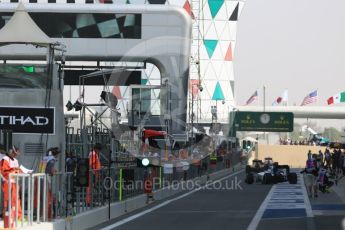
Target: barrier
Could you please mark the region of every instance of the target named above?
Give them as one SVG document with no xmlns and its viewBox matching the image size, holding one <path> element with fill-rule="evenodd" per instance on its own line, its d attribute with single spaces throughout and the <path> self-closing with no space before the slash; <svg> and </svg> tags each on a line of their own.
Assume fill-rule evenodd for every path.
<svg viewBox="0 0 345 230">
<path fill-rule="evenodd" d="M 66 184 L 60 186 L 60 190 L 54 189 L 52 195 L 58 197 L 72 197 L 64 201 L 58 198 L 54 207 L 57 208 L 54 213 L 57 213 L 56 218 L 68 216 L 74 216 L 93 209 L 109 205 L 111 203 L 122 201 L 139 195 L 144 194 L 144 187 L 145 179 L 150 171 L 153 182 L 153 192 L 157 190 L 168 186 L 175 182 L 184 181 L 207 175 L 231 167 L 240 161 L 241 153 L 236 153 L 225 156 L 217 157 L 217 163 L 212 168 L 208 157 L 196 163 L 188 163 L 184 162 L 179 164 L 172 162 L 168 164 L 163 164 L 163 166 L 141 167 L 135 167 L 117 168 L 119 167 L 104 168 L 97 170 L 89 170 L 89 187 L 73 187 L 72 183 L 65 182 L 72 179 L 67 179 L 65 174 L 54 176 L 55 184 L 60 180 Z M 171 166 L 171 168 L 163 167 L 167 165 Z M 56 179 L 59 177 L 64 177 L 64 179 Z M 72 174 L 69 176 L 73 178 Z"/>
<path fill-rule="evenodd" d="M 184 183 L 184 181 L 199 178 L 203 181 L 209 180 L 210 176 L 222 172 L 226 173 L 230 170 L 222 170 L 231 168 L 240 161 L 241 154 L 235 153 L 217 158 L 216 166 L 212 168 L 208 158 L 190 163 L 185 162 L 181 163 L 172 162 L 167 169 L 163 166 L 141 167 L 128 167 L 124 168 L 112 167 L 89 171 L 89 187 L 75 187 L 75 172 L 62 173 L 58 173 L 52 176 L 41 173 L 31 174 L 10 174 L 10 177 L 14 182 L 17 189 L 12 191 L 12 186 L 9 186 L 9 194 L 16 193 L 15 212 L 13 216 L 9 215 L 9 221 L 14 223 L 14 227 L 21 228 L 53 220 L 70 219 L 92 210 L 99 210 L 100 208 L 113 207 L 110 209 L 116 213 L 118 212 L 113 209 L 115 204 L 129 204 L 124 206 L 124 210 L 131 211 L 141 206 L 141 200 L 145 206 L 144 182 L 150 172 L 153 182 L 153 192 L 156 199 L 162 199 L 172 194 L 171 187 L 172 183 Z M 140 199 L 140 205 L 133 204 L 126 201 Z M 10 213 L 11 207 L 6 210 Z M 20 210 L 19 206 L 23 207 L 21 213 Z M 27 219 L 27 224 L 22 220 Z"/>
<path fill-rule="evenodd" d="M 27 212 L 26 216 L 27 220 L 27 226 L 31 226 L 34 222 L 34 212 L 36 212 L 36 223 L 40 223 L 41 213 L 42 213 L 42 217 L 42 221 L 46 221 L 46 214 L 47 210 L 46 206 L 47 194 L 47 178 L 46 174 L 39 173 L 37 174 L 9 174 L 8 199 L 8 207 L 5 213 L 4 219 L 5 225 L 16 228 L 19 227 L 18 221 L 20 220 L 20 227 L 24 227 L 25 217 L 25 211 Z M 14 207 L 12 207 L 12 193 L 15 193 L 15 202 Z M 6 182 L 2 177 L 2 183 Z M 40 198 L 42 194 L 42 203 Z M 41 205 L 42 207 L 42 212 L 41 211 Z"/>
<path fill-rule="evenodd" d="M 8 226 L 12 226 L 16 228 L 29 226 L 57 218 L 65 217 L 72 214 L 68 208 L 66 200 L 66 194 L 69 194 L 73 186 L 72 181 L 73 180 L 72 173 L 58 173 L 52 176 L 42 173 L 37 173 L 33 174 L 10 174 L 9 179 L 11 182 L 8 187 L 8 194 L 9 200 L 7 209 L 4 217 L 4 221 Z M 12 196 L 15 192 L 15 203 L 13 208 L 12 206 Z M 3 203 L 3 192 L 1 189 L 1 193 L 2 205 Z M 4 183 L 4 178 L 1 177 L 1 182 Z"/>
</svg>

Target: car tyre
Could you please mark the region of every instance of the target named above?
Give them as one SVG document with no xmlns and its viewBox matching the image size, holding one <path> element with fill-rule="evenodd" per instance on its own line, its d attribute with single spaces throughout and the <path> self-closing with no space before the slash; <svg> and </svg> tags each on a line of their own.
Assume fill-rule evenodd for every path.
<svg viewBox="0 0 345 230">
<path fill-rule="evenodd" d="M 247 165 L 246 166 L 245 170 L 246 174 L 247 174 L 251 172 L 251 166 Z"/>
<path fill-rule="evenodd" d="M 295 173 L 289 173 L 288 176 L 288 180 L 290 184 L 297 184 L 297 174 Z"/>
<path fill-rule="evenodd" d="M 272 182 L 272 177 L 271 173 L 265 173 L 262 180 L 262 184 L 271 184 Z"/>
<path fill-rule="evenodd" d="M 252 173 L 247 173 L 246 176 L 245 182 L 248 184 L 253 184 L 254 182 L 254 174 Z"/>
</svg>

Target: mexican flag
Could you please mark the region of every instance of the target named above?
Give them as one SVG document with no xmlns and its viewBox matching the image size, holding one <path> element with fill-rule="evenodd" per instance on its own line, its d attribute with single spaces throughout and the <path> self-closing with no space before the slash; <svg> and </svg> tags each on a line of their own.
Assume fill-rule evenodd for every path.
<svg viewBox="0 0 345 230">
<path fill-rule="evenodd" d="M 331 97 L 327 100 L 328 105 L 333 104 L 344 102 L 345 102 L 345 92 L 343 92 L 338 94 L 337 94 Z"/>
</svg>

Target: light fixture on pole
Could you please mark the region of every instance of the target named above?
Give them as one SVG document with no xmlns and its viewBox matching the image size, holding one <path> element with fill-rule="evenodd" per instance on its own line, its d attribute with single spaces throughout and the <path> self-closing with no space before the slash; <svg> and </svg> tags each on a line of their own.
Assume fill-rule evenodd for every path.
<svg viewBox="0 0 345 230">
<path fill-rule="evenodd" d="M 116 96 L 112 93 L 104 91 L 102 91 L 100 96 L 103 101 L 112 109 L 116 109 L 117 103 L 118 105 L 118 100 Z"/>
<path fill-rule="evenodd" d="M 150 162 L 148 158 L 143 158 L 141 162 L 144 167 L 147 167 L 148 166 Z"/>
<path fill-rule="evenodd" d="M 69 111 L 70 111 L 74 108 L 73 105 L 70 100 L 69 100 L 65 106 L 68 112 Z"/>
</svg>

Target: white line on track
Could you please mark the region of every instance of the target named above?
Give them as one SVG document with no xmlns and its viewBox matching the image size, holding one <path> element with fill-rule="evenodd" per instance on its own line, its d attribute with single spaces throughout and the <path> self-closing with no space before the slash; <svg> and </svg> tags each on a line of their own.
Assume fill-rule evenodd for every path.
<svg viewBox="0 0 345 230">
<path fill-rule="evenodd" d="M 254 217 L 248 227 L 247 230 L 255 230 L 259 224 L 261 220 L 265 210 L 268 206 L 268 204 L 274 194 L 274 191 L 281 191 L 279 190 L 284 188 L 277 188 L 276 189 L 277 185 L 273 185 L 267 196 L 256 213 Z M 297 186 L 301 186 L 301 191 L 302 189 L 304 203 L 303 206 L 306 210 L 307 217 L 313 217 L 313 215 L 310 203 L 304 183 L 303 175 L 299 175 L 300 180 Z M 284 203 L 286 207 L 287 202 L 284 202 Z M 286 194 L 284 198 L 287 198 Z M 296 206 L 292 207 L 295 208 Z"/>
<path fill-rule="evenodd" d="M 306 211 L 307 217 L 312 217 L 314 216 L 312 210 L 309 198 L 308 197 L 307 191 L 306 188 L 304 181 L 304 174 L 301 174 L 300 176 L 302 188 L 302 191 L 304 196 L 304 200 Z"/>
<path fill-rule="evenodd" d="M 259 223 L 270 200 L 273 194 L 274 190 L 276 186 L 277 185 L 273 185 L 270 190 L 264 201 L 262 203 L 248 227 L 247 230 L 255 230 L 257 227 Z"/>
<path fill-rule="evenodd" d="M 110 230 L 127 223 L 136 219 L 144 215 L 160 208 L 169 204 L 170 203 L 178 200 L 188 196 L 202 189 L 207 188 L 207 186 L 213 185 L 214 184 L 243 172 L 243 169 L 239 171 L 231 174 L 222 178 L 212 182 L 213 183 L 205 183 L 207 184 L 199 188 L 193 190 L 175 198 L 168 200 L 151 208 L 136 214 L 132 216 L 126 218 L 115 223 L 104 228 L 101 229 L 104 230 Z"/>
</svg>

